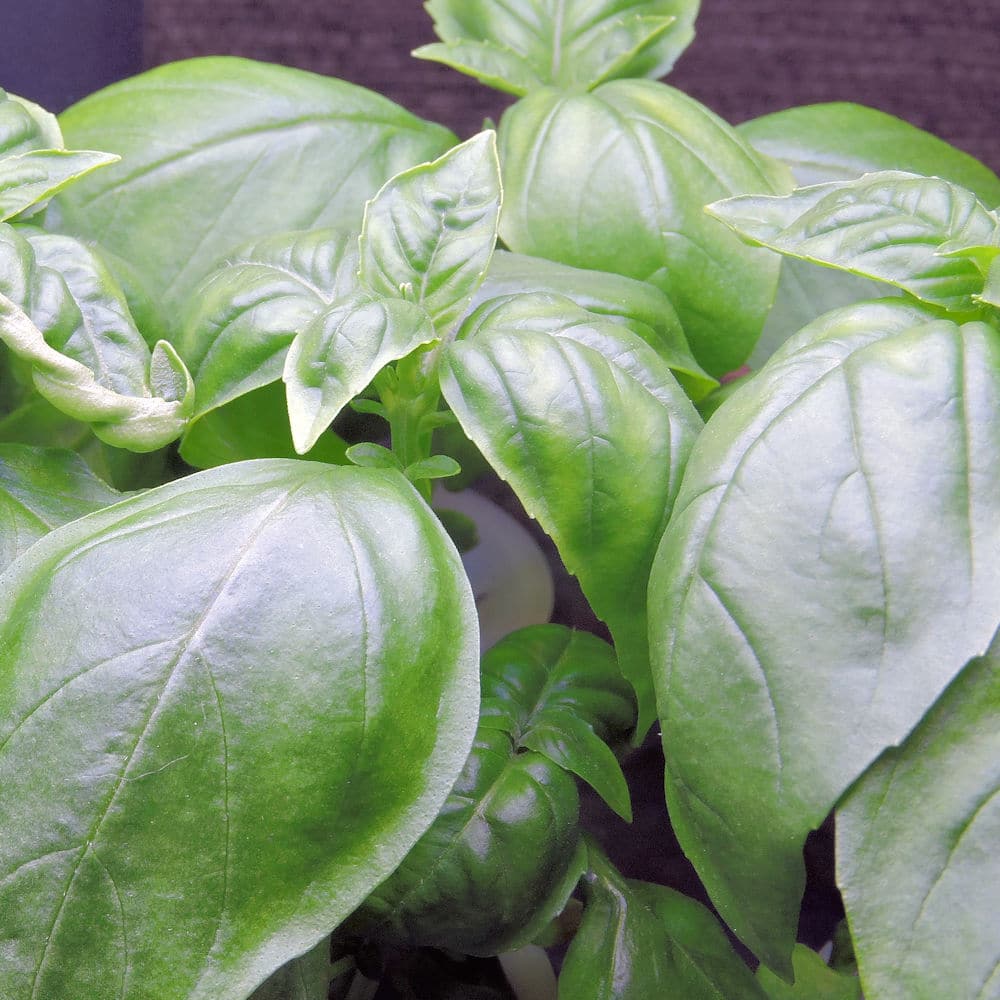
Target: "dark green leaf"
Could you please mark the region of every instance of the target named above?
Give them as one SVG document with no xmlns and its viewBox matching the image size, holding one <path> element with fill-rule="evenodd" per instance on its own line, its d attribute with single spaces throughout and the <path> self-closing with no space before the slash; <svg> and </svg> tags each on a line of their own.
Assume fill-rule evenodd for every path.
<svg viewBox="0 0 1000 1000">
<path fill-rule="evenodd" d="M 612 273 L 582 269 L 540 258 L 498 250 L 493 256 L 484 282 L 472 300 L 474 308 L 490 300 L 526 292 L 544 292 L 565 296 L 581 307 L 608 319 L 621 323 L 644 338 L 664 360 L 693 399 L 700 399 L 717 383 L 702 370 L 692 355 L 676 312 L 664 294 L 653 285 Z"/>
<path fill-rule="evenodd" d="M 787 164 L 791 169 L 798 185 L 804 186 L 833 181 L 848 181 L 870 172 L 893 169 L 942 178 L 971 191 L 989 207 L 1000 205 L 1000 178 L 983 164 L 937 137 L 885 112 L 857 104 L 839 102 L 793 107 L 745 122 L 737 126 L 737 131 L 758 150 Z"/>
<path fill-rule="evenodd" d="M 552 536 L 568 569 L 577 575 L 595 611 L 610 625 L 624 674 L 636 689 L 640 716 L 637 734 L 641 738 L 655 714 L 648 659 L 646 607 L 647 573 L 680 482 L 680 476 L 701 421 L 664 362 L 646 343 L 621 325 L 599 318 L 556 296 L 526 295 L 482 307 L 486 314 L 480 324 L 478 312 L 468 322 L 475 332 L 452 345 L 442 359 L 442 390 L 466 432 L 504 479 L 511 483 L 528 513 Z"/>
<path fill-rule="evenodd" d="M 589 870 L 582 881 L 585 903 L 583 921 L 569 949 L 559 979 L 559 1000 L 707 1000 L 764 1000 L 764 995 L 744 962 L 736 955 L 717 920 L 701 904 L 667 887 L 625 880 L 593 846 L 589 852 Z"/>
<path fill-rule="evenodd" d="M 751 242 L 794 257 L 892 284 L 925 302 L 961 314 L 975 311 L 974 295 L 982 290 L 983 278 L 974 261 L 964 257 L 939 253 L 944 244 L 967 246 L 1000 242 L 1000 221 L 971 192 L 942 179 L 885 170 L 846 182 L 833 182 L 804 188 L 784 197 L 748 196 L 733 198 L 708 206 L 708 211 Z"/>
<path fill-rule="evenodd" d="M 357 234 L 328 228 L 309 232 L 280 234 L 244 247 L 230 255 L 227 264 L 207 278 L 194 296 L 176 346 L 191 370 L 196 386 L 195 420 L 245 394 L 280 379 L 287 350 L 295 335 L 326 307 L 357 290 Z"/>
<path fill-rule="evenodd" d="M 713 415 L 695 446 L 650 579 L 651 642 L 666 761 L 667 798 L 674 829 L 724 919 L 770 967 L 788 974 L 803 883 L 802 844 L 846 789 L 885 748 L 902 740 L 965 663 L 984 650 L 997 626 L 1000 587 L 1000 485 L 1000 332 L 984 324 L 936 321 L 917 306 L 889 300 L 827 314 L 794 338 Z"/>
<path fill-rule="evenodd" d="M 792 955 L 795 983 L 791 985 L 781 980 L 763 965 L 758 968 L 757 981 L 769 1000 L 863 1000 L 860 982 L 857 976 L 836 971 L 828 966 L 817 953 L 802 945 L 796 945 Z"/>
<path fill-rule="evenodd" d="M 432 515 L 398 474 L 301 462 L 271 461 L 228 466 L 177 481 L 55 530 L 32 546 L 6 573 L 0 596 L 0 888 L 0 995 L 55 1000 L 242 1000 L 279 966 L 315 945 L 387 875 L 431 822 L 468 755 L 478 703 L 477 632 L 473 600 L 457 554 Z"/>
<path fill-rule="evenodd" d="M 587 87 L 617 77 L 639 76 L 660 77 L 667 73 L 694 36 L 693 24 L 699 7 L 699 0 L 598 0 L 597 4 L 551 3 L 540 0 L 431 0 L 426 5 L 435 22 L 435 30 L 444 43 L 420 47 L 414 55 L 448 64 L 502 90 L 521 95 L 549 84 L 565 89 Z"/>
<path fill-rule="evenodd" d="M 481 283 L 494 248 L 500 208 L 501 192 L 495 133 L 485 131 L 453 149 L 435 161 L 409 169 L 392 178 L 366 207 L 360 243 L 360 275 L 362 282 L 378 294 L 418 303 L 427 311 L 439 333 L 444 334 L 467 309 L 470 298 Z"/>
<path fill-rule="evenodd" d="M 969 664 L 901 747 L 887 751 L 856 785 L 837 809 L 837 867 L 866 995 L 886 1000 L 920 1000 L 945 997 L 993 998 L 1000 994 L 1000 945 L 996 932 L 1000 863 L 1000 726 L 1000 639 L 995 639 L 987 655 Z"/>
<path fill-rule="evenodd" d="M 288 350 L 283 372 L 291 430 L 296 449 L 301 453 L 308 451 L 352 398 L 361 393 L 387 364 L 409 355 L 418 347 L 434 341 L 436 336 L 431 319 L 423 308 L 410 302 L 362 293 L 341 300 L 321 313 L 296 336 Z"/>
<path fill-rule="evenodd" d="M 74 234 L 96 240 L 136 267 L 152 295 L 172 314 L 185 306 L 197 285 L 238 245 L 278 232 L 334 226 L 357 229 L 365 200 L 399 170 L 443 153 L 455 140 L 449 131 L 418 119 L 381 96 L 350 84 L 294 69 L 227 57 L 213 57 L 168 64 L 100 91 L 65 111 L 59 119 L 70 146 L 95 147 L 120 154 L 123 162 L 86 178 L 59 197 L 59 224 Z"/>
<path fill-rule="evenodd" d="M 712 377 L 737 369 L 750 354 L 774 295 L 779 269 L 779 258 L 745 246 L 703 210 L 705 204 L 728 195 L 777 192 L 771 173 L 752 148 L 725 123 L 696 101 L 665 85 L 651 81 L 613 81 L 588 94 L 544 90 L 531 95 L 506 112 L 499 127 L 506 199 L 499 234 L 510 249 L 583 268 L 610 271 L 652 283 L 665 293 L 678 313 L 695 359 Z"/>
<path fill-rule="evenodd" d="M 123 495 L 109 487 L 94 475 L 79 456 L 72 452 L 60 449 L 43 449 L 14 444 L 1 444 L 0 449 L 0 574 L 21 553 L 54 528 L 121 500 Z"/>
</svg>

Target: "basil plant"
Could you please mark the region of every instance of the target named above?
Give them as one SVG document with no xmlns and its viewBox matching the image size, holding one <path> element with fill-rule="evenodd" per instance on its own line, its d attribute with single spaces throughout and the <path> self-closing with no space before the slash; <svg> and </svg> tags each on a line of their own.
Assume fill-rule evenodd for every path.
<svg viewBox="0 0 1000 1000">
<path fill-rule="evenodd" d="M 6 1000 L 296 1000 L 403 998 L 983 1000 L 1000 998 L 1000 727 L 1000 179 L 986 167 L 924 132 L 872 109 L 842 103 L 794 108 L 734 127 L 660 80 L 692 39 L 698 0 L 623 0 L 553 5 L 543 0 L 429 0 L 438 42 L 416 51 L 517 97 L 495 126 L 464 140 L 357 85 L 226 56 L 169 64 L 91 95 L 59 116 L 0 91 L 0 995 Z M 467 569 L 483 540 L 446 497 L 484 472 L 503 480 L 548 537 L 606 631 L 599 636 L 539 617 L 480 644 L 481 599 Z M 641 743 L 663 745 L 665 799 L 651 827 L 679 841 L 713 906 L 620 870 L 617 848 L 581 821 L 581 781 L 624 820 L 632 819 L 627 757 Z M 832 818 L 842 913 L 831 958 L 798 943 L 808 834 Z"/>
</svg>

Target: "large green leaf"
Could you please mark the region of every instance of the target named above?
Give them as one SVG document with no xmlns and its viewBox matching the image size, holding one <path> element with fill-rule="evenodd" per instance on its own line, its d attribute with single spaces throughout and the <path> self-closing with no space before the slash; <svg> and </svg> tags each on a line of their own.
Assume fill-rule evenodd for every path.
<svg viewBox="0 0 1000 1000">
<path fill-rule="evenodd" d="M 765 996 L 745 963 L 733 950 L 716 918 L 698 902 L 666 887 L 624 879 L 593 845 L 589 853 L 589 869 L 582 881 L 585 903 L 583 920 L 566 955 L 559 979 L 559 1000 L 706 1000 L 764 1000 Z"/>
<path fill-rule="evenodd" d="M 657 78 L 667 73 L 695 35 L 693 27 L 700 0 L 568 0 L 430 0 L 426 5 L 442 43 L 422 46 L 413 54 L 449 65 L 499 89 L 520 95 L 550 84 L 564 89 L 586 87 L 618 77 L 645 76 Z"/>
<path fill-rule="evenodd" d="M 986 656 L 969 664 L 901 747 L 887 752 L 854 787 L 837 810 L 837 869 L 866 995 L 884 1000 L 935 1000 L 942 997 L 994 998 L 1000 995 L 1000 944 L 996 932 L 1000 884 L 1000 725 L 1000 640 L 995 639 Z"/>
<path fill-rule="evenodd" d="M 282 967 L 276 972 L 252 994 L 249 1000 L 329 1000 L 329 989 L 331 977 L 330 944 L 325 937 L 315 948 Z"/>
<path fill-rule="evenodd" d="M 0 946 L 0 995 L 55 1000 L 127 1000 L 154 995 L 163 1000 L 241 1000 L 279 966 L 316 944 L 388 874 L 432 821 L 469 753 L 478 704 L 477 633 L 473 600 L 456 551 L 411 487 L 396 474 L 294 461 L 264 461 L 214 469 L 157 489 L 57 529 L 31 547 L 5 574 L 0 603 Z"/>
<path fill-rule="evenodd" d="M 68 142 L 76 146 L 94 145 L 121 155 L 123 161 L 78 183 L 58 199 L 60 210 L 53 222 L 73 233 L 96 240 L 138 268 L 150 291 L 170 312 L 184 306 L 198 283 L 235 247 L 277 232 L 330 226 L 359 227 L 365 200 L 396 172 L 444 152 L 455 140 L 449 131 L 418 119 L 372 91 L 298 70 L 228 57 L 213 57 L 168 64 L 100 91 L 65 111 L 59 119 Z"/>
<path fill-rule="evenodd" d="M 646 589 L 649 567 L 678 489 L 682 470 L 702 422 L 665 364 L 649 345 L 621 325 L 595 316 L 561 297 L 535 294 L 488 302 L 462 326 L 463 337 L 444 354 L 441 389 L 466 433 L 503 477 L 511 483 L 528 513 L 552 536 L 568 569 L 578 577 L 594 609 L 610 626 L 624 674 L 635 687 L 639 705 L 638 738 L 642 736 L 655 715 L 647 646 Z"/>
<path fill-rule="evenodd" d="M 753 243 L 794 257 L 892 284 L 924 302 L 958 313 L 970 314 L 976 310 L 975 295 L 983 290 L 983 276 L 974 259 L 940 252 L 945 248 L 1000 244 L 1000 220 L 969 191 L 946 180 L 898 171 L 880 171 L 851 181 L 826 183 L 802 188 L 787 196 L 743 196 L 708 205 L 708 211 Z"/>
<path fill-rule="evenodd" d="M 792 107 L 736 125 L 736 130 L 758 150 L 787 164 L 791 169 L 798 185 L 804 186 L 833 181 L 848 181 L 870 172 L 893 169 L 946 179 L 971 191 L 989 207 L 1000 206 L 1000 178 L 988 167 L 938 137 L 896 117 L 870 107 L 844 102 Z"/>
<path fill-rule="evenodd" d="M 666 791 L 674 829 L 725 920 L 770 967 L 787 973 L 804 879 L 801 849 L 809 829 L 817 827 L 844 791 L 885 748 L 901 742 L 964 664 L 985 649 L 1000 619 L 1000 489 L 1000 332 L 984 324 L 937 321 L 916 306 L 890 300 L 830 312 L 794 338 L 714 414 L 697 442 L 652 571 L 649 600 L 654 672 L 666 760 Z"/>
<path fill-rule="evenodd" d="M 785 109 L 738 125 L 736 130 L 760 151 L 789 165 L 799 186 L 851 180 L 874 171 L 893 169 L 942 178 L 972 191 L 986 206 L 1000 205 L 1000 179 L 989 168 L 930 133 L 876 109 L 850 103 L 829 103 Z M 786 339 L 827 310 L 892 294 L 891 286 L 792 258 L 784 258 L 774 306 L 749 363 L 758 368 Z"/>
<path fill-rule="evenodd" d="M 830 968 L 817 953 L 803 945 L 796 945 L 792 957 L 795 984 L 789 984 L 783 981 L 763 965 L 757 969 L 758 982 L 769 1000 L 864 1000 L 858 976 Z"/>
<path fill-rule="evenodd" d="M 0 574 L 20 554 L 51 530 L 86 514 L 110 505 L 122 499 L 122 495 L 97 478 L 77 454 L 63 449 L 44 449 L 15 444 L 1 444 L 0 449 Z"/>
<path fill-rule="evenodd" d="M 664 294 L 653 285 L 617 274 L 578 268 L 541 258 L 499 250 L 492 256 L 485 280 L 472 300 L 474 308 L 489 300 L 526 292 L 546 292 L 564 296 L 589 311 L 621 323 L 650 343 L 671 369 L 692 398 L 698 399 L 707 394 L 717 383 L 706 374 L 694 359 L 675 310 Z"/>
<path fill-rule="evenodd" d="M 439 334 L 445 334 L 466 310 L 472 295 L 482 282 L 495 245 L 501 201 L 500 171 L 494 132 L 486 131 L 459 145 L 434 162 L 416 166 L 393 177 L 366 206 L 360 242 L 360 276 L 363 283 L 378 294 L 418 303 L 429 313 Z"/>
<path fill-rule="evenodd" d="M 560 261 L 577 267 L 604 270 L 651 282 L 665 292 L 678 314 L 695 358 L 710 375 L 720 376 L 744 363 L 760 332 L 775 291 L 780 259 L 745 245 L 703 211 L 704 204 L 730 195 L 778 192 L 770 171 L 746 142 L 701 104 L 662 83 L 640 81 L 613 81 L 586 95 L 548 89 L 533 94 L 506 112 L 499 127 L 505 194 L 500 233 L 510 250 Z"/>
<path fill-rule="evenodd" d="M 601 639 L 552 624 L 521 629 L 496 643 L 483 657 L 481 718 L 473 752 L 439 816 L 396 872 L 369 899 L 347 928 L 375 939 L 443 947 L 483 955 L 508 951 L 530 941 L 563 908 L 584 869 L 584 852 L 578 849 L 578 798 L 572 774 L 589 769 L 600 791 L 606 790 L 620 811 L 628 811 L 628 793 L 621 771 L 606 741 L 621 743 L 632 733 L 634 704 L 629 686 L 620 675 L 613 652 Z"/>
</svg>

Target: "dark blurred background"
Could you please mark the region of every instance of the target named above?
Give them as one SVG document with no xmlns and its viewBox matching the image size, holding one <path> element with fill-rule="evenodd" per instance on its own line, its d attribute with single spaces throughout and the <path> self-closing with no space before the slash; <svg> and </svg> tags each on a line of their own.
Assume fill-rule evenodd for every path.
<svg viewBox="0 0 1000 1000">
<path fill-rule="evenodd" d="M 795 104 L 846 99 L 872 105 L 936 133 L 1000 171 L 1000 0 L 838 0 L 703 0 L 697 38 L 668 80 L 734 123 Z M 497 117 L 506 98 L 444 67 L 409 58 L 412 47 L 434 40 L 430 20 L 419 0 L 145 0 L 3 0 L 0 85 L 57 109 L 114 79 L 167 61 L 205 54 L 235 54 L 293 65 L 342 78 L 377 89 L 422 116 L 446 123 L 464 136 L 478 130 L 485 116 Z"/>
</svg>

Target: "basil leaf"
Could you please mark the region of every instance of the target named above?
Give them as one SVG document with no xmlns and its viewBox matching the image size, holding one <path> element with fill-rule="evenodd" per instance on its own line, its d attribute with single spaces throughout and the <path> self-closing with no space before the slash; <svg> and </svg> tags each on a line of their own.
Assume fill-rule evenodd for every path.
<svg viewBox="0 0 1000 1000">
<path fill-rule="evenodd" d="M 998 623 L 1000 567 L 989 555 L 1000 543 L 1000 332 L 984 324 L 936 321 L 918 306 L 885 301 L 829 313 L 804 330 L 716 411 L 697 441 L 651 573 L 649 600 L 654 673 L 666 759 L 666 792 L 677 836 L 726 922 L 772 969 L 788 974 L 803 883 L 802 844 L 846 789 L 885 748 L 902 740 L 969 658 L 982 653 Z"/>
<path fill-rule="evenodd" d="M 584 869 L 584 855 L 579 848 L 578 795 L 573 778 L 546 758 L 533 752 L 517 752 L 507 732 L 480 726 L 467 764 L 434 823 L 388 880 L 379 885 L 342 929 L 346 933 L 357 933 L 376 941 L 440 947 L 482 957 L 512 950 L 532 941 L 563 908 Z"/>
<path fill-rule="evenodd" d="M 843 973 L 829 967 L 818 954 L 805 946 L 797 944 L 791 957 L 794 971 L 794 986 L 781 980 L 763 965 L 757 969 L 757 981 L 769 1000 L 863 1000 L 860 981 L 857 976 Z"/>
<path fill-rule="evenodd" d="M 99 91 L 64 112 L 59 119 L 69 144 L 76 146 L 96 145 L 122 155 L 122 162 L 85 179 L 60 196 L 55 223 L 76 235 L 94 239 L 133 264 L 168 315 L 183 309 L 197 286 L 235 247 L 277 232 L 333 226 L 355 229 L 360 223 L 364 201 L 397 171 L 441 153 L 455 141 L 449 131 L 418 119 L 381 96 L 357 86 L 294 69 L 229 57 L 211 57 L 168 64 Z"/>
<path fill-rule="evenodd" d="M 692 1000 L 721 1000 L 738 997 L 747 1000 L 764 1000 L 765 996 L 742 959 L 734 952 L 717 920 L 698 902 L 664 886 L 625 880 L 595 846 L 590 846 L 588 871 L 582 881 L 585 903 L 582 923 L 568 950 L 559 979 L 559 997 L 576 1000 L 647 1000 L 655 996 L 674 996 Z"/>
<path fill-rule="evenodd" d="M 815 185 L 782 197 L 750 196 L 734 198 L 708 206 L 708 211 L 751 242 L 799 258 L 887 282 L 928 303 L 958 313 L 975 312 L 974 295 L 982 290 L 983 278 L 974 260 L 939 253 L 944 244 L 973 245 L 1000 242 L 1000 221 L 970 192 L 942 179 L 886 170 L 852 181 Z"/>
<path fill-rule="evenodd" d="M 892 1000 L 921 996 L 987 997 L 996 994 L 1000 950 L 994 930 L 1000 867 L 995 848 L 1000 832 L 1000 731 L 996 725 L 1000 704 L 1000 639 L 995 638 L 987 655 L 968 664 L 901 747 L 888 750 L 851 790 L 837 810 L 837 868 L 865 992 Z"/>
<path fill-rule="evenodd" d="M 19 155 L 34 150 L 63 148 L 64 142 L 55 116 L 34 103 L 0 89 L 0 157 Z"/>
<path fill-rule="evenodd" d="M 477 634 L 473 601 L 459 558 L 431 513 L 399 475 L 303 462 L 272 461 L 227 466 L 160 487 L 49 533 L 7 570 L 0 593 L 0 808 L 5 821 L 0 853 L 0 994 L 62 1000 L 113 995 L 128 1000 L 153 994 L 166 1000 L 242 1000 L 275 969 L 317 943 L 393 869 L 430 823 L 467 758 L 478 701 Z"/>
<path fill-rule="evenodd" d="M 320 314 L 295 337 L 287 354 L 283 373 L 291 431 L 296 450 L 302 454 L 312 447 L 343 408 L 368 386 L 385 365 L 408 355 L 418 347 L 436 340 L 434 327 L 426 310 L 410 302 L 358 294 L 340 301 Z"/>
<path fill-rule="evenodd" d="M 445 44 L 423 45 L 413 54 L 447 64 L 502 90 L 520 95 L 549 84 L 565 89 L 590 86 L 617 77 L 639 76 L 660 77 L 666 74 L 694 37 L 693 25 L 699 6 L 698 0 L 603 0 L 586 4 L 553 4 L 536 0 L 516 0 L 512 3 L 496 0 L 431 0 L 425 5 L 434 19 L 435 31 Z"/>
<path fill-rule="evenodd" d="M 1000 206 L 1000 178 L 985 165 L 937 137 L 885 112 L 857 104 L 839 102 L 794 107 L 753 119 L 736 126 L 737 131 L 762 153 L 786 163 L 791 169 L 799 187 L 834 181 L 849 181 L 871 172 L 893 169 L 942 178 L 971 191 L 987 206 Z"/>
<path fill-rule="evenodd" d="M 621 768 L 609 745 L 621 745 L 632 735 L 635 722 L 635 700 L 630 686 L 621 675 L 613 650 L 599 638 L 552 624 L 523 628 L 507 636 L 485 653 L 482 660 L 483 693 L 480 728 L 498 728 L 508 733 L 516 746 L 533 750 L 586 781 L 626 822 L 631 822 L 630 796 Z"/>
<path fill-rule="evenodd" d="M 726 195 L 777 190 L 758 155 L 728 125 L 694 100 L 665 85 L 649 81 L 613 81 L 588 94 L 538 91 L 509 109 L 502 118 L 499 135 L 506 197 L 499 233 L 509 249 L 583 268 L 610 271 L 652 283 L 665 293 L 678 313 L 695 359 L 715 378 L 739 367 L 752 350 L 774 295 L 780 263 L 776 257 L 744 246 L 702 210 L 705 204 Z"/>
<path fill-rule="evenodd" d="M 637 739 L 641 739 L 655 714 L 647 646 L 646 585 L 648 570 L 680 482 L 680 476 L 701 421 L 664 363 L 646 343 L 618 324 L 601 319 L 556 296 L 526 295 L 483 306 L 486 315 L 473 333 L 455 343 L 443 354 L 441 383 L 444 396 L 465 431 L 503 478 L 512 484 L 527 512 L 552 536 L 569 571 L 577 575 L 596 613 L 610 625 L 623 673 L 636 689 L 639 707 Z M 467 323 L 476 327 L 478 312 Z"/>
<path fill-rule="evenodd" d="M 20 554 L 54 528 L 117 502 L 122 496 L 95 476 L 78 455 L 63 449 L 43 449 L 14 444 L 0 444 L 0 522 L 4 523 L 0 536 L 0 574 Z"/>
<path fill-rule="evenodd" d="M 227 264 L 208 277 L 195 294 L 175 346 L 188 365 L 195 381 L 197 402 L 195 420 L 245 394 L 280 379 L 288 346 L 296 334 L 327 306 L 356 290 L 358 261 L 355 233 L 333 229 L 279 234 L 235 250 Z"/>
<path fill-rule="evenodd" d="M 281 968 L 251 994 L 249 1000 L 327 1000 L 331 977 L 330 942 L 325 937 L 316 947 Z"/>
<path fill-rule="evenodd" d="M 565 296 L 582 308 L 622 324 L 641 336 L 658 352 L 693 399 L 700 399 L 718 383 L 701 369 L 691 353 L 678 317 L 671 303 L 659 289 L 650 284 L 612 273 L 582 269 L 535 257 L 498 250 L 492 257 L 485 280 L 473 298 L 473 309 L 490 300 L 527 292 L 544 292 Z"/>
<path fill-rule="evenodd" d="M 360 278 L 374 293 L 418 303 L 427 311 L 439 333 L 445 333 L 466 310 L 471 296 L 483 279 L 494 248 L 500 208 L 501 193 L 495 134 L 488 130 L 454 148 L 435 161 L 406 170 L 391 179 L 366 206 L 360 242 Z"/>
<path fill-rule="evenodd" d="M 0 222 L 6 221 L 45 201 L 74 182 L 103 166 L 113 164 L 121 158 L 117 155 L 92 151 L 36 150 L 13 156 L 0 156 Z"/>
<path fill-rule="evenodd" d="M 1000 256 L 998 256 L 991 265 L 987 274 L 983 292 L 975 298 L 985 305 L 1000 309 Z"/>
</svg>

